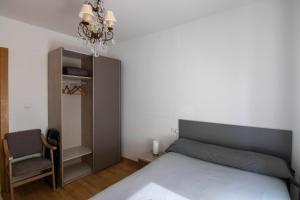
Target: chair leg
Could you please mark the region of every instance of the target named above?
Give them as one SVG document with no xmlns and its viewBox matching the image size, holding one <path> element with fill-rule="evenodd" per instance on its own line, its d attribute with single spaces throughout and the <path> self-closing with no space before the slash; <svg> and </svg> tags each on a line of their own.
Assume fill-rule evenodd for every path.
<svg viewBox="0 0 300 200">
<path fill-rule="evenodd" d="M 52 178 L 52 187 L 54 193 L 56 189 L 55 177 L 55 174 L 54 167 L 52 167 L 52 173 L 53 171 Z"/>
<path fill-rule="evenodd" d="M 9 185 L 11 186 L 9 186 L 10 188 L 10 200 L 14 200 L 14 189 L 12 184 L 11 181 Z"/>
<path fill-rule="evenodd" d="M 10 188 L 9 187 L 9 183 L 10 185 L 9 179 L 7 175 L 5 175 L 4 178 L 4 191 L 7 193 L 9 193 Z M 7 174 L 6 172 L 5 174 Z"/>
</svg>

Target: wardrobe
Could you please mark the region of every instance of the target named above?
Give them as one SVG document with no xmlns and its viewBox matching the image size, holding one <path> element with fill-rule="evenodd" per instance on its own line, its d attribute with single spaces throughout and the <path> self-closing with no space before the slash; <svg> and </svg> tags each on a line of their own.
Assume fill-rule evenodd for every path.
<svg viewBox="0 0 300 200">
<path fill-rule="evenodd" d="M 70 182 L 78 178 L 100 170 L 119 162 L 121 160 L 120 99 L 120 78 L 121 62 L 118 60 L 101 56 L 97 57 L 67 50 L 63 48 L 59 48 L 50 52 L 48 56 L 48 127 L 57 129 L 60 133 L 59 146 L 59 173 L 58 182 L 60 186 Z M 63 67 L 68 66 L 82 68 L 88 71 L 88 76 L 78 76 L 63 74 Z"/>
</svg>

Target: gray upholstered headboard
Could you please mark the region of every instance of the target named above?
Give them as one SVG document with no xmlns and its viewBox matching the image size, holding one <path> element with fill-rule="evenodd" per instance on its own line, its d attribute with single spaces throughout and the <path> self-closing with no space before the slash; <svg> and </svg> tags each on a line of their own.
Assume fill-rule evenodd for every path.
<svg viewBox="0 0 300 200">
<path fill-rule="evenodd" d="M 206 143 L 215 144 L 223 146 L 232 148 L 252 151 L 262 153 L 279 157 L 285 160 L 290 164 L 291 160 L 292 142 L 292 131 L 261 128 L 241 126 L 220 124 L 203 122 L 192 121 L 186 120 L 179 120 L 179 137 L 182 138 L 192 139 Z"/>
</svg>

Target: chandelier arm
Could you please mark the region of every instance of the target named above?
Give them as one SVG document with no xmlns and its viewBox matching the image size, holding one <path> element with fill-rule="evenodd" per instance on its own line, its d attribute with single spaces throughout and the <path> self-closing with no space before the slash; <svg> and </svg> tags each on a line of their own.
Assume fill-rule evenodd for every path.
<svg viewBox="0 0 300 200">
<path fill-rule="evenodd" d="M 81 27 L 83 26 L 81 22 L 78 27 L 78 33 L 80 37 L 84 40 L 85 40 L 89 39 L 85 33 L 83 28 Z"/>
<path fill-rule="evenodd" d="M 81 23 L 79 27 L 79 31 L 78 32 L 80 36 L 83 40 L 89 40 L 93 41 L 93 37 L 93 33 L 89 31 L 88 27 L 82 23 Z M 93 43 L 95 42 L 91 42 Z"/>
<path fill-rule="evenodd" d="M 79 36 L 83 39 L 84 39 L 81 33 L 80 28 L 81 30 L 81 25 L 79 24 L 77 31 Z"/>
<path fill-rule="evenodd" d="M 109 33 L 107 35 L 111 37 L 106 38 L 106 41 L 109 41 L 113 39 L 114 37 L 114 33 L 111 31 L 106 32 Z"/>
<path fill-rule="evenodd" d="M 82 27 L 81 25 L 84 34 L 85 36 L 86 37 L 90 39 L 91 37 L 92 39 L 92 33 L 91 33 L 86 25 L 82 24 Z"/>
<path fill-rule="evenodd" d="M 107 32 L 105 32 L 104 42 L 106 43 L 107 39 Z"/>
<path fill-rule="evenodd" d="M 104 35 L 104 39 L 105 41 L 106 33 L 105 35 L 104 24 L 101 28 L 101 33 L 103 38 Z"/>
</svg>

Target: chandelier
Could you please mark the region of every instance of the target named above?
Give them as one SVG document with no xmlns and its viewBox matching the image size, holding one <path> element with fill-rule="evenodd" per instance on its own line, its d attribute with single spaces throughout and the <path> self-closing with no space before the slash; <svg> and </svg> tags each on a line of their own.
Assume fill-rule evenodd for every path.
<svg viewBox="0 0 300 200">
<path fill-rule="evenodd" d="M 106 47 L 111 45 L 115 42 L 113 40 L 114 36 L 113 29 L 113 25 L 115 24 L 116 20 L 112 11 L 106 11 L 103 5 L 103 0 L 92 0 L 84 2 L 80 11 L 79 16 L 81 18 L 81 22 L 79 23 L 78 30 L 79 37 L 84 41 L 87 46 L 96 57 L 98 57 L 102 51 L 106 49 Z"/>
</svg>

